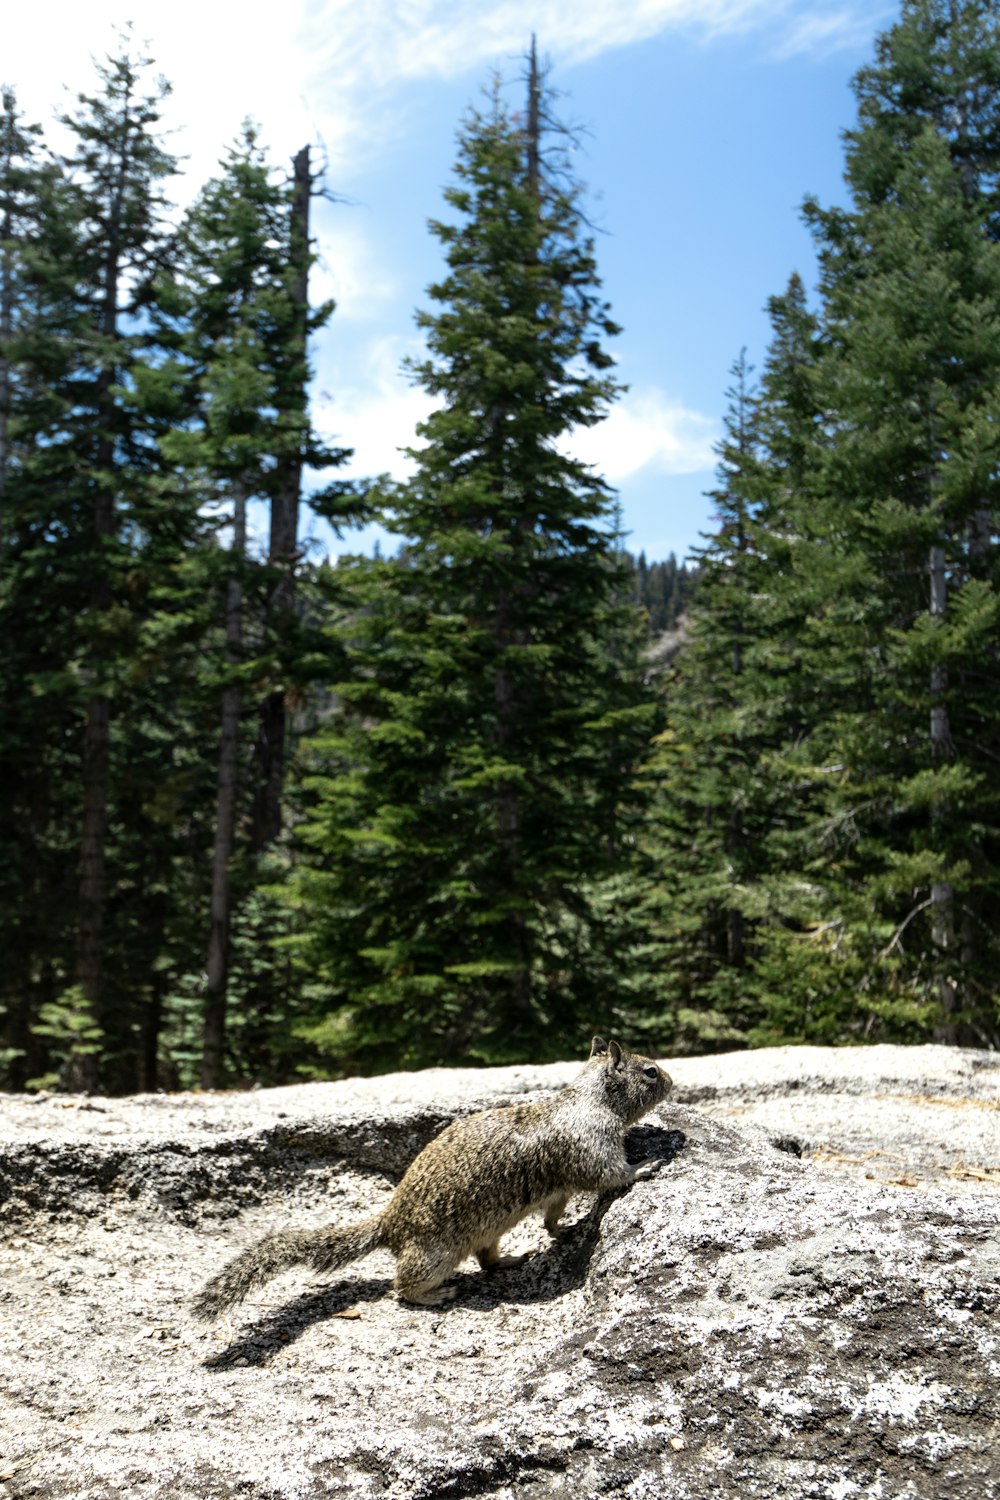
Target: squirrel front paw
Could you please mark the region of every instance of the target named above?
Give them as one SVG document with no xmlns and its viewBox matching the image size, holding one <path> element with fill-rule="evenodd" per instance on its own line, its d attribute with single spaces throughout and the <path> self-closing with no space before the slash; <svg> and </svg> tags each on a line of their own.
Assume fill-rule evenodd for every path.
<svg viewBox="0 0 1000 1500">
<path fill-rule="evenodd" d="M 644 1162 L 635 1168 L 633 1178 L 635 1182 L 647 1180 L 657 1175 L 665 1164 L 664 1159 L 655 1159 Z"/>
</svg>

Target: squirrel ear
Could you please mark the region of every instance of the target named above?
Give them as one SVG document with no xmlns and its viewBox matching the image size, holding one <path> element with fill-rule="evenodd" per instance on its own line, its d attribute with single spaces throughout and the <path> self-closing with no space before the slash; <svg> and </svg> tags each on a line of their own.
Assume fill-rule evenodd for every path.
<svg viewBox="0 0 1000 1500">
<path fill-rule="evenodd" d="M 618 1043 L 612 1040 L 609 1044 L 610 1065 L 616 1068 L 621 1065 L 623 1053 L 621 1048 Z"/>
<path fill-rule="evenodd" d="M 603 1055 L 608 1052 L 608 1044 L 601 1036 L 594 1036 L 590 1056 L 592 1058 L 596 1056 Z"/>
</svg>

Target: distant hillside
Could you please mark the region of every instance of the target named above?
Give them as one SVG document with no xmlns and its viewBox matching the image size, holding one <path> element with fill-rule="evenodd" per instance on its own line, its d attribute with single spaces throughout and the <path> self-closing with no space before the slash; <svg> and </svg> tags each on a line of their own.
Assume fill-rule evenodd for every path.
<svg viewBox="0 0 1000 1500">
<path fill-rule="evenodd" d="M 645 610 L 648 618 L 650 635 L 657 636 L 675 629 L 680 618 L 688 609 L 693 593 L 697 576 L 696 567 L 678 563 L 675 554 L 671 553 L 665 562 L 648 562 L 645 552 L 641 551 L 637 557 L 627 552 L 623 555 L 632 573 L 634 602 Z"/>
</svg>

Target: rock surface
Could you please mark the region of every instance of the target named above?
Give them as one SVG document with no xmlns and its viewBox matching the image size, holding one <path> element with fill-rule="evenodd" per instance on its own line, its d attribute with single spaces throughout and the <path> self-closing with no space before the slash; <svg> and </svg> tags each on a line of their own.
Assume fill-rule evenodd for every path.
<svg viewBox="0 0 1000 1500">
<path fill-rule="evenodd" d="M 225 1322 L 203 1330 L 185 1311 L 191 1292 L 236 1250 L 270 1227 L 350 1219 L 383 1202 L 412 1154 L 454 1114 L 562 1085 L 578 1066 L 427 1073 L 234 1094 L 102 1099 L 0 1097 L 0 1493 L 15 1497 L 281 1497 L 609 1497 L 977 1500 L 1000 1495 L 1000 1055 L 954 1049 L 877 1047 L 847 1051 L 806 1048 L 673 1061 L 674 1098 L 633 1132 L 633 1155 L 662 1157 L 659 1175 L 615 1197 L 571 1204 L 566 1242 L 549 1247 L 540 1223 L 529 1219 L 505 1244 L 542 1252 L 522 1266 L 484 1275 L 470 1265 L 458 1275 L 458 1299 L 444 1310 L 402 1306 L 390 1295 L 391 1257 L 381 1251 L 323 1283 L 309 1273 L 275 1280 Z"/>
</svg>

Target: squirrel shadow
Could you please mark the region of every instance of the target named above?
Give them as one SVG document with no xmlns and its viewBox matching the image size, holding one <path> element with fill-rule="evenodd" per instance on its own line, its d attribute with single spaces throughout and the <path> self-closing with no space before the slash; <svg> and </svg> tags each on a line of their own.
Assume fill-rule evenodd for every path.
<svg viewBox="0 0 1000 1500">
<path fill-rule="evenodd" d="M 454 1301 L 430 1308 L 405 1304 L 411 1312 L 441 1317 L 462 1307 L 486 1310 L 512 1303 L 526 1305 L 553 1300 L 584 1284 L 600 1235 L 602 1221 L 612 1204 L 631 1189 L 621 1188 L 599 1195 L 586 1214 L 564 1228 L 559 1239 L 539 1252 L 527 1255 L 521 1263 L 488 1271 L 457 1273 L 452 1281 L 457 1293 Z M 303 1294 L 256 1321 L 223 1350 L 201 1361 L 204 1369 L 215 1370 L 267 1365 L 279 1352 L 297 1340 L 311 1326 L 342 1315 L 360 1303 L 381 1301 L 391 1289 L 389 1278 L 344 1280 L 322 1290 Z M 643 1125 L 631 1130 L 627 1142 L 627 1157 L 632 1164 L 654 1162 L 663 1167 L 675 1159 L 687 1141 L 682 1131 Z"/>
</svg>

